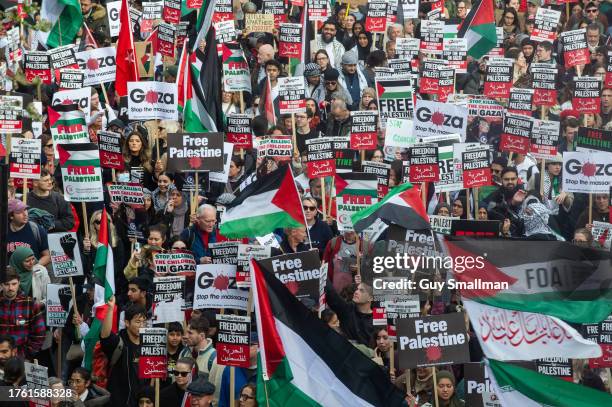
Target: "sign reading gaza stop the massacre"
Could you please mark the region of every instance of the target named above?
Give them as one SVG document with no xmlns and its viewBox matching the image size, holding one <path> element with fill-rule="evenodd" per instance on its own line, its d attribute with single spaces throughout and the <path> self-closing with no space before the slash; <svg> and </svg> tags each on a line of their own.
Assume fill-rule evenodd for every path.
<svg viewBox="0 0 612 407">
<path fill-rule="evenodd" d="M 218 325 L 218 330 L 216 348 L 218 365 L 241 367 L 247 368 L 250 367 L 250 317 L 246 316 L 230 315 L 217 315 L 216 318 Z"/>
<path fill-rule="evenodd" d="M 314 307 L 319 301 L 320 259 L 317 250 L 295 253 L 272 257 L 267 259 L 259 260 L 258 263 L 262 269 L 275 275 L 285 286 L 292 294 L 310 308 Z"/>
<path fill-rule="evenodd" d="M 193 305 L 193 309 L 202 309 L 217 308 L 236 309 L 246 311 L 247 307 L 248 294 L 248 290 L 238 288 L 236 282 L 236 265 L 222 264 L 203 264 L 197 265 Z"/>
<path fill-rule="evenodd" d="M 164 328 L 140 328 L 139 332 L 140 344 L 140 349 L 138 363 L 138 376 L 140 379 L 153 378 L 166 378 L 168 372 L 167 365 L 167 350 L 166 346 L 167 340 L 167 330 Z"/>
<path fill-rule="evenodd" d="M 104 48 L 97 48 L 76 53 L 76 59 L 81 69 L 85 71 L 84 86 L 92 86 L 115 81 L 116 69 L 116 47 L 106 47 Z"/>
<path fill-rule="evenodd" d="M 168 135 L 167 142 L 168 171 L 175 172 L 210 171 L 218 172 L 222 172 L 224 168 L 224 159 L 223 155 L 224 149 L 223 133 L 173 133 Z"/>
<path fill-rule="evenodd" d="M 417 100 L 413 123 L 414 129 L 414 135 L 424 137 L 446 134 L 455 134 L 453 133 L 465 134 L 467 126 L 468 109 L 467 108 L 450 104 L 421 100 Z"/>
<path fill-rule="evenodd" d="M 155 119 L 178 120 L 177 100 L 177 86 L 175 83 L 155 82 L 128 82 L 128 116 L 130 120 L 146 120 Z"/>
<path fill-rule="evenodd" d="M 599 193 L 608 194 L 612 185 L 612 153 L 592 151 L 585 152 L 582 151 L 578 152 L 564 152 L 563 157 L 563 190 L 567 192 L 582 193 Z"/>
<path fill-rule="evenodd" d="M 463 313 L 452 313 L 442 315 L 405 319 L 399 319 L 397 326 L 397 331 L 399 350 L 399 365 L 403 368 L 411 368 L 449 364 L 459 364 L 469 362 L 468 335 L 466 331 L 465 322 Z"/>
<path fill-rule="evenodd" d="M 279 89 L 278 93 L 279 101 L 279 108 L 280 114 L 304 113 L 306 111 L 305 90 L 305 85 L 302 77 L 287 77 L 278 79 L 278 85 Z"/>
</svg>

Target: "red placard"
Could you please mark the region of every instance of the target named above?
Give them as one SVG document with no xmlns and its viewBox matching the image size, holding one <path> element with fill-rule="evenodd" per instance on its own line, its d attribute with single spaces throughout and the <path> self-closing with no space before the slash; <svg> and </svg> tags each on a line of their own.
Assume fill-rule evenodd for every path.
<svg viewBox="0 0 612 407">
<path fill-rule="evenodd" d="M 471 188 L 492 185 L 491 172 L 490 168 L 482 168 L 474 170 L 465 170 L 463 173 L 463 184 L 464 188 Z"/>
<path fill-rule="evenodd" d="M 501 151 L 513 152 L 523 154 L 527 154 L 529 150 L 530 146 L 530 142 L 529 138 L 520 136 L 504 133 L 501 135 L 501 139 L 499 147 Z"/>
<path fill-rule="evenodd" d="M 334 175 L 336 170 L 335 159 L 330 159 L 326 160 L 312 161 L 307 162 L 307 175 L 310 179 L 323 177 L 330 176 Z"/>
<path fill-rule="evenodd" d="M 350 136 L 350 148 L 356 150 L 371 150 L 376 149 L 378 141 L 376 132 L 369 132 L 367 133 L 352 133 Z"/>
</svg>

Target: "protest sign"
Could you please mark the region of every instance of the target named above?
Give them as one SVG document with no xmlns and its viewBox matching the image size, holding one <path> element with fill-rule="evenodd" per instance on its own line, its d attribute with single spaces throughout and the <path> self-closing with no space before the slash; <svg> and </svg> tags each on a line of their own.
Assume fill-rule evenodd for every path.
<svg viewBox="0 0 612 407">
<path fill-rule="evenodd" d="M 219 365 L 247 368 L 251 367 L 250 358 L 250 337 L 251 321 L 249 316 L 227 315 L 217 315 L 216 317 L 218 328 L 216 348 L 217 356 L 217 361 Z"/>
<path fill-rule="evenodd" d="M 209 182 L 227 183 L 229 176 L 229 172 L 230 166 L 232 159 L 232 154 L 234 150 L 234 144 L 225 142 L 223 144 L 223 162 L 224 162 L 222 171 L 212 171 L 204 173 L 209 175 L 209 179 L 210 180 L 206 181 L 208 185 Z M 202 187 L 202 190 L 209 190 L 209 186 L 205 187 L 207 188 Z"/>
<path fill-rule="evenodd" d="M 266 259 L 270 257 L 271 250 L 271 246 L 260 245 L 256 244 L 244 244 L 240 243 L 238 246 L 238 255 L 237 253 L 238 266 L 242 267 L 247 273 L 250 265 L 249 260 L 251 256 L 256 260 Z M 244 285 L 240 285 L 246 281 L 243 277 L 242 281 L 238 277 L 240 273 L 241 277 L 246 276 L 239 271 L 237 275 L 237 283 L 240 288 L 244 287 L 248 288 L 250 286 L 248 284 Z"/>
<path fill-rule="evenodd" d="M 172 24 L 179 24 L 181 17 L 181 4 L 182 4 L 181 0 L 164 0 L 164 5 L 162 13 L 162 17 L 165 22 Z"/>
<path fill-rule="evenodd" d="M 468 112 L 468 117 L 470 120 L 476 117 L 484 119 L 490 123 L 497 122 L 501 122 L 505 111 L 504 107 L 495 101 L 484 97 L 474 97 L 469 100 L 467 104 Z"/>
<path fill-rule="evenodd" d="M 66 284 L 53 284 L 47 284 L 46 313 L 46 327 L 64 327 L 67 321 L 69 309 L 62 304 L 60 297 L 70 297 L 71 295 L 70 286 Z"/>
<path fill-rule="evenodd" d="M 483 146 L 485 147 L 466 148 L 466 151 L 462 153 L 462 159 L 463 181 L 464 188 L 470 188 L 491 185 L 492 181 L 491 171 L 489 161 L 489 150 L 488 146 Z"/>
<path fill-rule="evenodd" d="M 249 149 L 253 147 L 252 142 L 251 119 L 250 115 L 244 114 L 231 114 L 227 116 L 227 123 L 226 136 L 227 142 L 234 144 L 234 147 Z"/>
<path fill-rule="evenodd" d="M 398 319 L 397 330 L 399 349 L 399 364 L 401 368 L 410 368 L 448 364 L 456 364 L 469 362 L 468 340 L 463 313 L 452 313 L 442 315 L 405 319 Z"/>
<path fill-rule="evenodd" d="M 387 0 L 369 0 L 368 4 L 365 22 L 365 30 L 369 32 L 376 33 L 384 33 L 386 28 L 387 18 Z"/>
<path fill-rule="evenodd" d="M 275 27 L 275 19 L 273 14 L 255 14 L 249 13 L 245 15 L 245 33 L 251 33 L 253 32 L 258 33 L 272 33 Z"/>
<path fill-rule="evenodd" d="M 455 217 L 435 215 L 429 215 L 430 225 L 431 223 L 431 229 L 436 232 L 446 235 L 450 235 L 452 223 L 453 219 L 459 219 Z"/>
<path fill-rule="evenodd" d="M 419 83 L 419 93 L 426 94 L 437 95 L 439 91 L 440 70 L 447 66 L 447 61 L 440 59 L 436 59 L 426 58 L 422 64 L 421 75 Z"/>
<path fill-rule="evenodd" d="M 290 58 L 301 58 L 302 44 L 302 36 L 301 32 L 302 28 L 301 24 L 282 23 L 280 24 L 279 43 L 278 48 L 279 56 Z"/>
<path fill-rule="evenodd" d="M 353 231 L 353 225 L 351 220 L 351 216 L 356 213 L 369 207 L 377 202 L 377 178 L 375 174 L 370 174 L 355 172 L 350 173 L 337 174 L 335 179 L 337 218 L 338 228 L 340 232 Z"/>
<path fill-rule="evenodd" d="M 24 73 L 27 81 L 32 81 L 35 77 L 39 77 L 43 83 L 48 85 L 52 82 L 50 58 L 46 51 L 27 51 L 24 56 Z"/>
<path fill-rule="evenodd" d="M 6 30 L 6 37 L 5 37 L 7 41 L 5 49 L 5 56 L 7 61 L 11 64 L 15 64 L 21 62 L 23 59 L 23 50 L 21 46 L 21 36 L 20 27 L 14 27 Z"/>
<path fill-rule="evenodd" d="M 421 309 L 418 295 L 403 293 L 397 294 L 387 295 L 385 300 L 381 301 L 381 306 L 385 309 L 388 318 L 410 318 L 419 317 Z"/>
<path fill-rule="evenodd" d="M 579 127 L 576 142 L 576 151 L 592 150 L 606 152 L 612 152 L 612 131 L 593 128 Z"/>
<path fill-rule="evenodd" d="M 449 95 L 455 93 L 455 69 L 451 67 L 444 67 L 438 70 L 439 79 L 438 80 L 438 90 L 437 94 L 439 102 L 446 102 Z"/>
<path fill-rule="evenodd" d="M 278 90 L 279 110 L 281 115 L 285 114 L 302 113 L 306 112 L 305 89 L 305 84 L 302 77 L 286 77 L 284 78 L 278 78 Z"/>
<path fill-rule="evenodd" d="M 612 241 L 612 224 L 607 222 L 593 221 L 593 226 L 591 230 L 593 236 L 593 240 L 601 247 L 606 250 L 610 250 Z"/>
<path fill-rule="evenodd" d="M 596 324 L 582 324 L 581 330 L 584 338 L 600 345 L 603 355 L 598 358 L 592 358 L 588 361 L 591 368 L 600 368 L 612 367 L 612 315 L 611 315 L 603 321 Z"/>
<path fill-rule="evenodd" d="M 416 143 L 418 138 L 414 134 L 413 130 L 414 126 L 413 121 L 408 119 L 394 119 L 392 118 L 387 120 L 385 131 L 385 146 L 407 148 Z"/>
<path fill-rule="evenodd" d="M 484 367 L 484 363 L 468 363 L 464 364 L 465 403 L 471 407 L 501 407 L 501 404 L 498 402 L 493 390 L 492 384 L 487 371 Z"/>
<path fill-rule="evenodd" d="M 233 19 L 232 0 L 217 0 L 214 5 L 214 9 L 213 13 L 212 22 L 215 23 L 227 21 Z M 194 4 L 187 7 L 194 8 L 199 9 L 201 6 L 202 0 L 191 0 L 187 3 L 199 2 L 201 5 Z"/>
<path fill-rule="evenodd" d="M 103 201 L 103 192 L 101 171 L 98 146 L 93 143 L 81 143 L 77 144 L 58 144 L 57 147 L 59 155 L 64 191 L 65 200 L 72 202 L 94 202 Z"/>
<path fill-rule="evenodd" d="M 157 38 L 157 47 L 156 52 L 158 52 L 163 56 L 174 58 L 175 54 L 176 25 L 162 22 L 158 25 Z"/>
<path fill-rule="evenodd" d="M 218 44 L 228 43 L 236 40 L 236 31 L 235 24 L 234 20 L 224 20 L 226 21 L 221 21 L 214 23 L 215 37 Z"/>
<path fill-rule="evenodd" d="M 239 289 L 236 285 L 236 266 L 227 264 L 201 264 L 197 266 L 196 275 L 196 281 L 193 305 L 193 309 L 206 309 L 215 308 L 234 309 L 246 311 L 247 307 L 248 290 Z"/>
<path fill-rule="evenodd" d="M 59 73 L 59 80 L 58 87 L 61 89 L 78 89 L 82 88 L 85 76 L 84 70 L 78 69 L 62 69 Z"/>
<path fill-rule="evenodd" d="M 290 160 L 293 154 L 293 148 L 292 143 L 291 136 L 276 136 L 259 143 L 258 151 L 258 155 L 263 157 L 267 157 L 275 159 L 279 161 Z"/>
<path fill-rule="evenodd" d="M 48 241 L 53 273 L 56 278 L 79 276 L 83 276 L 83 264 L 81 259 L 80 250 L 77 241 L 77 236 L 75 232 L 63 232 L 59 233 L 52 233 L 48 234 Z"/>
<path fill-rule="evenodd" d="M 467 126 L 467 120 L 468 112 L 467 108 L 452 104 L 429 101 L 419 99 L 416 104 L 415 115 L 413 123 L 414 127 L 414 135 L 426 138 L 429 136 L 458 133 L 465 134 Z"/>
<path fill-rule="evenodd" d="M 81 111 L 85 114 L 85 117 L 90 117 L 91 113 L 91 87 L 85 87 L 80 89 L 57 91 L 53 95 L 51 106 L 55 106 L 63 104 L 76 104 Z"/>
<path fill-rule="evenodd" d="M 25 378 L 28 385 L 32 385 L 36 387 L 49 387 L 48 378 L 48 368 L 44 366 L 37 364 L 26 362 L 24 362 L 25 372 Z"/>
<path fill-rule="evenodd" d="M 384 307 L 373 307 L 372 310 L 372 325 L 375 326 L 386 326 L 387 324 L 387 318 L 388 318 Z"/>
<path fill-rule="evenodd" d="M 172 322 L 181 322 L 184 318 L 184 313 L 182 310 L 184 306 L 184 301 L 183 297 L 185 286 L 185 276 L 162 276 L 153 278 L 154 293 L 153 298 L 153 317 L 152 322 L 158 324 Z"/>
<path fill-rule="evenodd" d="M 313 21 L 323 21 L 327 19 L 329 15 L 329 2 L 326 0 L 307 0 L 307 6 L 308 18 Z"/>
<path fill-rule="evenodd" d="M 144 208 L 144 197 L 143 188 L 141 184 L 122 183 L 118 184 L 112 184 L 108 185 L 108 189 L 111 201 L 112 202 L 121 203 L 136 208 Z"/>
<path fill-rule="evenodd" d="M 606 73 L 604 83 L 605 88 L 611 88 L 612 86 L 612 50 L 608 50 L 607 52 L 606 59 Z"/>
<path fill-rule="evenodd" d="M 520 114 L 528 116 L 532 116 L 533 109 L 534 105 L 533 101 L 534 97 L 534 89 L 513 88 L 510 89 L 510 95 L 507 109 L 509 113 Z"/>
<path fill-rule="evenodd" d="M 363 161 L 362 164 L 362 171 L 365 173 L 376 174 L 378 183 L 377 187 L 378 199 L 383 199 L 388 192 L 389 188 L 389 180 L 391 168 L 390 164 L 371 161 Z"/>
<path fill-rule="evenodd" d="M 283 0 L 262 0 L 261 5 L 262 11 L 264 15 L 273 15 L 274 19 L 274 28 L 278 29 L 280 24 L 286 22 L 287 20 L 286 2 Z"/>
<path fill-rule="evenodd" d="M 10 177 L 13 178 L 39 179 L 41 171 L 41 139 L 33 139 L 17 138 L 13 137 L 11 140 L 11 147 L 9 159 L 10 167 Z"/>
<path fill-rule="evenodd" d="M 399 0 L 398 7 L 401 7 L 405 19 L 419 18 L 418 12 L 419 8 L 419 0 Z"/>
<path fill-rule="evenodd" d="M 573 382 L 573 372 L 572 359 L 559 357 L 549 357 L 551 358 L 536 359 L 535 362 L 536 369 L 538 373 L 550 376 L 554 376 L 561 379 L 566 381 Z"/>
<path fill-rule="evenodd" d="M 154 20 L 162 18 L 162 13 L 164 4 L 163 0 L 158 1 L 142 1 L 142 18 L 148 20 Z"/>
<path fill-rule="evenodd" d="M 121 1 L 106 2 L 107 13 L 109 25 L 110 37 L 116 37 L 119 35 L 120 25 L 120 21 L 119 17 L 121 6 Z"/>
<path fill-rule="evenodd" d="M 449 61 L 449 67 L 454 69 L 456 73 L 467 73 L 467 54 L 468 46 L 466 38 L 443 38 L 443 60 Z"/>
<path fill-rule="evenodd" d="M 97 48 L 76 53 L 76 58 L 80 68 L 84 70 L 85 74 L 84 85 L 89 86 L 98 85 L 103 83 L 114 82 L 116 73 L 116 47 L 107 47 L 103 48 Z"/>
<path fill-rule="evenodd" d="M 184 251 L 172 250 L 174 251 L 163 253 L 155 253 L 154 258 L 155 274 L 165 274 L 188 273 L 196 271 L 196 264 L 193 253 L 189 251 Z"/>
<path fill-rule="evenodd" d="M 461 179 L 457 180 L 455 179 L 453 158 L 453 146 L 461 141 L 459 134 L 448 134 L 450 135 L 433 136 L 429 136 L 426 138 L 420 138 L 419 142 L 435 143 L 438 147 L 438 160 L 440 179 L 435 185 L 436 191 L 445 192 L 450 192 L 462 189 L 464 187 Z"/>
<path fill-rule="evenodd" d="M 123 170 L 125 163 L 123 159 L 121 148 L 122 146 L 121 134 L 108 131 L 98 131 L 97 135 L 98 137 L 98 142 L 100 153 L 100 166 L 103 168 L 108 168 L 120 170 Z"/>
<path fill-rule="evenodd" d="M 535 25 L 530 35 L 530 39 L 537 42 L 542 42 L 546 41 L 552 43 L 557 39 L 557 27 L 559 23 L 561 12 L 550 8 L 538 7 L 535 17 Z"/>
<path fill-rule="evenodd" d="M 594 77 L 583 76 L 581 77 L 574 77 L 574 87 L 572 97 L 572 107 L 582 114 L 599 114 L 600 110 L 600 101 L 602 85 L 602 81 L 598 78 Z"/>
<path fill-rule="evenodd" d="M 607 194 L 612 184 L 612 153 L 590 151 L 592 152 L 563 152 L 563 185 L 562 190 L 567 192 L 586 193 L 600 193 Z"/>
<path fill-rule="evenodd" d="M 500 231 L 500 221 L 494 220 L 481 220 L 453 219 L 451 225 L 451 236 L 460 236 L 482 238 L 494 238 L 499 237 Z"/>
<path fill-rule="evenodd" d="M 412 82 L 409 74 L 398 74 L 389 76 L 383 78 L 381 75 L 377 75 L 375 79 L 380 117 L 383 128 L 387 119 L 393 118 L 398 119 L 411 119 L 413 114 L 413 94 L 414 90 L 412 86 Z"/>
<path fill-rule="evenodd" d="M 318 251 L 310 251 L 281 255 L 261 260 L 257 262 L 264 272 L 273 273 L 286 287 L 293 295 L 309 308 L 315 307 L 319 302 L 319 289 L 320 263 Z"/>
<path fill-rule="evenodd" d="M 486 73 L 484 85 L 484 95 L 493 98 L 509 98 L 510 90 L 512 85 L 514 61 L 508 58 L 490 58 L 486 66 Z"/>
<path fill-rule="evenodd" d="M 226 92 L 251 92 L 250 73 L 248 64 L 241 49 L 239 44 L 225 43 L 223 46 L 223 87 Z"/>
<path fill-rule="evenodd" d="M 557 148 L 560 131 L 560 123 L 556 121 L 550 121 L 535 119 L 530 141 L 530 152 L 535 158 L 542 159 L 554 159 L 557 154 Z"/>
<path fill-rule="evenodd" d="M 561 32 L 560 37 L 560 41 L 562 46 L 565 68 L 569 68 L 580 65 L 587 64 L 590 62 L 590 52 L 589 52 L 586 34 L 586 28 L 581 29 Z"/>
<path fill-rule="evenodd" d="M 463 182 L 463 154 L 468 148 L 472 149 L 475 148 L 482 147 L 482 143 L 456 143 L 452 145 L 453 153 L 453 177 L 455 182 L 461 184 L 460 189 L 464 189 Z"/>
<path fill-rule="evenodd" d="M 399 59 L 409 60 L 410 61 L 417 57 L 420 49 L 420 38 L 402 38 L 398 37 L 396 40 L 396 54 Z"/>
<path fill-rule="evenodd" d="M 527 116 L 519 115 L 509 113 L 505 115 L 503 126 L 503 130 L 499 147 L 500 151 L 513 152 L 523 154 L 527 154 L 530 147 L 530 135 L 532 131 L 534 122 L 533 119 Z"/>
<path fill-rule="evenodd" d="M 442 55 L 443 49 L 444 28 L 445 24 L 443 20 L 421 20 L 421 51 L 427 54 L 438 55 Z"/>
<path fill-rule="evenodd" d="M 537 106 L 554 106 L 557 102 L 557 77 L 558 71 L 556 65 L 550 64 L 543 64 L 535 63 L 530 66 L 532 81 L 532 85 L 534 92 L 533 104 Z"/>
<path fill-rule="evenodd" d="M 237 258 L 239 241 L 226 241 L 224 242 L 214 243 L 210 243 L 209 247 L 211 254 L 212 264 L 226 264 L 237 265 Z"/>
<path fill-rule="evenodd" d="M 440 175 L 438 161 L 438 147 L 434 144 L 417 144 L 409 148 L 410 165 L 409 170 L 409 178 L 410 182 L 435 182 L 439 181 Z"/>
<path fill-rule="evenodd" d="M 377 145 L 377 133 L 378 111 L 353 111 L 349 113 L 351 118 L 350 139 L 350 148 L 356 150 L 368 150 L 375 149 Z"/>
<path fill-rule="evenodd" d="M 346 136 L 344 137 L 333 137 L 332 141 L 334 152 L 336 171 L 337 173 L 342 172 L 351 172 L 353 168 L 353 163 L 355 152 L 350 147 L 350 136 Z"/>
<path fill-rule="evenodd" d="M 0 95 L 0 134 L 18 134 L 22 133 L 23 125 L 23 112 L 24 114 L 23 105 L 23 96 L 11 94 L 10 93 L 5 95 Z"/>
<path fill-rule="evenodd" d="M 332 139 L 328 137 L 319 137 L 306 140 L 307 154 L 307 175 L 310 179 L 315 178 L 329 176 L 335 174 L 335 155 L 333 148 Z"/>
<path fill-rule="evenodd" d="M 157 82 L 128 82 L 128 116 L 130 120 L 142 120 L 155 119 L 178 120 L 177 101 L 177 85 L 173 83 Z"/>
<path fill-rule="evenodd" d="M 165 379 L 167 375 L 167 330 L 164 328 L 139 328 L 139 334 L 140 342 L 139 346 L 138 375 L 139 379 Z"/>
<path fill-rule="evenodd" d="M 68 45 L 62 46 L 54 48 L 48 51 L 49 56 L 50 60 L 51 66 L 54 70 L 59 70 L 63 68 L 78 68 L 78 64 L 75 55 L 75 47 L 73 43 Z"/>
<path fill-rule="evenodd" d="M 224 162 L 223 157 L 224 150 L 223 143 L 223 133 L 173 133 L 168 135 L 167 140 L 168 171 L 174 172 L 213 171 L 223 171 Z"/>
</svg>

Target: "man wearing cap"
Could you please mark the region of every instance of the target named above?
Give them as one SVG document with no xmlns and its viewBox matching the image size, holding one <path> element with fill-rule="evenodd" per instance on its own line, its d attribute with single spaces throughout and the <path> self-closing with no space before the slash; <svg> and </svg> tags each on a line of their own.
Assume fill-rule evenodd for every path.
<svg viewBox="0 0 612 407">
<path fill-rule="evenodd" d="M 311 41 L 311 45 L 310 49 L 313 54 L 318 50 L 323 49 L 327 51 L 330 61 L 331 66 L 338 68 L 340 67 L 341 58 L 345 51 L 344 46 L 336 39 L 337 29 L 336 24 L 331 20 L 327 20 L 324 24 L 321 30 L 321 33 L 317 35 L 315 39 Z"/>
<path fill-rule="evenodd" d="M 368 87 L 367 81 L 364 74 L 358 66 L 358 55 L 353 51 L 347 51 L 342 57 L 342 69 L 339 73 L 339 82 L 342 87 L 347 90 L 350 95 L 353 102 L 349 107 L 350 110 L 357 110 L 361 98 L 361 94 L 366 87 Z"/>
<path fill-rule="evenodd" d="M 50 256 L 47 239 L 47 233 L 42 227 L 35 223 L 29 221 L 28 213 L 26 204 L 20 200 L 10 199 L 8 203 L 8 217 L 9 221 L 7 239 L 7 250 L 9 257 L 19 245 L 31 248 L 38 259 L 40 265 L 47 266 L 50 262 Z"/>
<path fill-rule="evenodd" d="M 321 73 L 319 65 L 315 63 L 311 62 L 306 64 L 304 71 L 304 75 L 306 82 L 306 96 L 310 98 L 315 99 L 318 104 L 324 100 L 325 96 L 325 89 L 324 85 L 321 80 Z"/>
<path fill-rule="evenodd" d="M 187 386 L 186 392 L 189 394 L 190 404 L 191 407 L 210 407 L 213 399 L 213 395 L 215 392 L 215 385 L 208 381 L 207 377 L 201 375 Z"/>
</svg>

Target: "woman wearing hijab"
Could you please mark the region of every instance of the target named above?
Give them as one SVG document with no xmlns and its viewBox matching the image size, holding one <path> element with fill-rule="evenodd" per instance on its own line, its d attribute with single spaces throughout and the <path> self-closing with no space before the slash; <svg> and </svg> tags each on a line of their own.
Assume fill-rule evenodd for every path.
<svg viewBox="0 0 612 407">
<path fill-rule="evenodd" d="M 363 68 L 367 59 L 371 51 L 372 45 L 372 37 L 371 33 L 363 31 L 356 35 L 356 45 L 358 56 L 358 61 Z"/>
<path fill-rule="evenodd" d="M 22 246 L 18 246 L 10 258 L 10 265 L 18 274 L 20 278 L 20 288 L 26 295 L 31 297 L 38 302 L 45 303 L 46 299 L 46 292 L 47 284 L 51 282 L 46 268 L 38 264 L 38 262 L 31 248 Z"/>
</svg>

